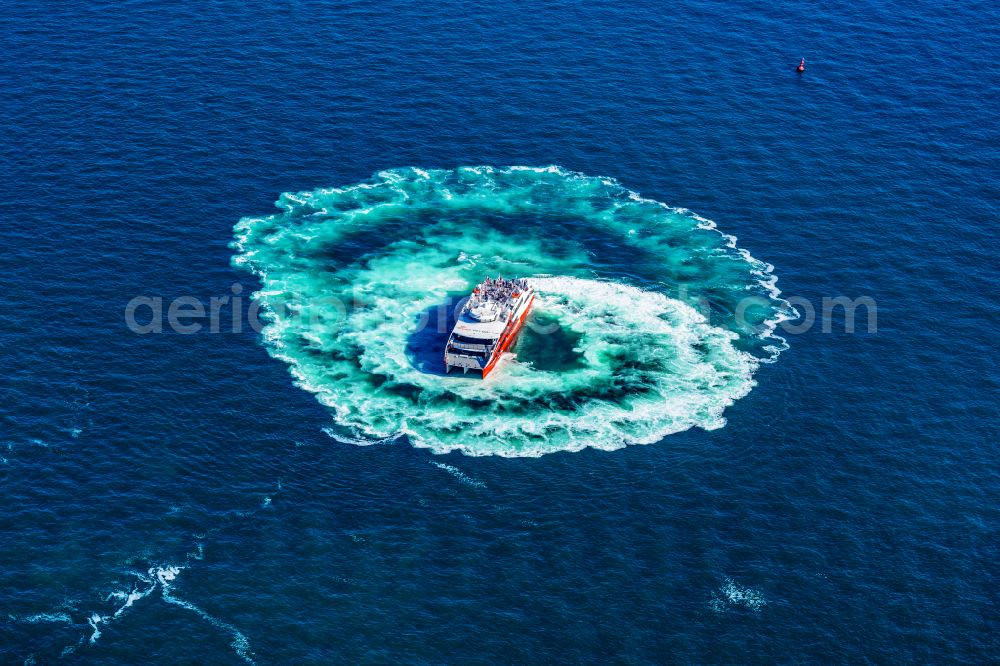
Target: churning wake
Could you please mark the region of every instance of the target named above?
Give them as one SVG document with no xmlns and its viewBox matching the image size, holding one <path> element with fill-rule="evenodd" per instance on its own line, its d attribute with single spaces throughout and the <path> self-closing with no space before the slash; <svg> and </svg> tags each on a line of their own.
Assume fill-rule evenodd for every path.
<svg viewBox="0 0 1000 666">
<path fill-rule="evenodd" d="M 610 179 L 590 177 L 558 168 L 477 167 L 452 170 L 403 169 L 379 172 L 372 180 L 352 186 L 281 195 L 278 215 L 242 219 L 235 227 L 235 264 L 256 273 L 263 286 L 254 296 L 267 322 L 262 332 L 270 353 L 288 363 L 298 383 L 330 408 L 336 425 L 327 431 L 342 440 L 365 445 L 406 435 L 415 446 L 478 455 L 535 456 L 549 452 L 650 443 L 695 426 L 711 430 L 724 425 L 723 410 L 751 390 L 759 363 L 773 361 L 786 344 L 774 334 L 776 324 L 795 312 L 779 295 L 770 266 L 755 259 L 706 219 L 638 196 Z M 539 292 L 533 314 L 515 348 L 486 380 L 443 374 L 443 350 L 457 307 L 477 282 L 497 275 L 527 277 Z"/>
</svg>

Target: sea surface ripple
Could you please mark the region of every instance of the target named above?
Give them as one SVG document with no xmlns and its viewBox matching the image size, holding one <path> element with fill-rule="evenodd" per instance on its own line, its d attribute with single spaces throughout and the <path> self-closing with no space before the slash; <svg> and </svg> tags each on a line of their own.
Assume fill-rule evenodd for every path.
<svg viewBox="0 0 1000 666">
<path fill-rule="evenodd" d="M 775 663 L 981 664 L 1000 655 L 1000 401 L 996 240 L 1000 206 L 1000 7 L 994 2 L 659 2 L 429 3 L 292 0 L 287 3 L 13 0 L 3 3 L 0 136 L 0 664 Z M 448 434 L 430 417 L 452 413 L 458 432 L 486 424 L 471 417 L 469 391 L 504 391 L 505 382 L 441 384 L 408 327 L 413 309 L 461 294 L 485 271 L 531 273 L 561 334 L 525 338 L 497 378 L 537 388 L 511 433 Z M 261 334 L 245 318 L 274 286 L 303 298 L 373 280 L 351 316 L 397 307 L 402 320 L 377 319 L 344 337 L 315 330 L 318 350 L 355 340 L 338 385 L 329 358 L 308 350 L 297 319 Z M 225 302 L 220 328 L 139 334 L 125 325 L 125 306 L 135 297 L 178 299 Z M 638 351 L 615 319 L 643 332 L 660 326 L 659 350 L 680 372 L 604 353 Z M 877 327 L 847 331 L 843 308 L 822 325 L 824 297 L 877 301 Z M 588 372 L 646 384 L 642 399 L 586 389 Z M 731 316 L 745 289 L 767 304 L 744 331 Z M 480 206 L 447 207 L 442 192 L 474 191 L 498 183 Z M 301 234 L 341 234 L 352 214 L 373 233 L 343 244 Z M 775 324 L 786 345 L 766 333 L 783 302 L 790 301 L 804 318 Z M 424 213 L 391 212 L 402 191 L 426 203 Z M 503 263 L 530 253 L 547 267 Z M 383 393 L 363 382 L 363 371 L 385 379 Z M 322 204 L 358 198 L 355 213 Z M 408 433 L 367 447 L 377 434 Z M 529 418 L 550 441 L 529 436 Z M 643 418 L 621 418 L 632 404 Z M 528 233 L 500 234 L 505 223 Z"/>
</svg>

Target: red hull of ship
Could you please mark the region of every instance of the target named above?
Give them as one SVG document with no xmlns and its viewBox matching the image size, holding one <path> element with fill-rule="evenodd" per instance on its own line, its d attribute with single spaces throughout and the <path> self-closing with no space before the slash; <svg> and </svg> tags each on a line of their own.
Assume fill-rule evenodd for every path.
<svg viewBox="0 0 1000 666">
<path fill-rule="evenodd" d="M 524 323 L 534 301 L 533 295 L 522 315 L 516 320 L 510 324 L 505 332 L 501 337 L 496 350 L 493 355 L 489 363 L 483 368 L 482 375 L 484 379 L 492 370 L 502 355 L 515 340 Z"/>
</svg>

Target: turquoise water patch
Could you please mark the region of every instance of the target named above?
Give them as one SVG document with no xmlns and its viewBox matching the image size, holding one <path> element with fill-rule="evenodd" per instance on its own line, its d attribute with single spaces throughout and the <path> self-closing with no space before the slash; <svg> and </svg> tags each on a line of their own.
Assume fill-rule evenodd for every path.
<svg viewBox="0 0 1000 666">
<path fill-rule="evenodd" d="M 528 324 L 520 335 L 516 350 L 518 361 L 530 364 L 536 370 L 560 372 L 578 369 L 584 364 L 583 351 L 581 345 L 584 335 L 562 325 L 557 317 L 544 311 L 541 307 L 535 307 L 531 313 Z"/>
<path fill-rule="evenodd" d="M 237 224 L 234 263 L 255 273 L 263 286 L 253 297 L 262 304 L 267 323 L 262 333 L 270 353 L 288 363 L 297 382 L 330 408 L 335 425 L 327 431 L 346 442 L 369 443 L 406 435 L 415 446 L 477 455 L 532 456 L 590 446 L 605 449 L 652 442 L 689 427 L 716 428 L 724 425 L 723 410 L 752 389 L 758 364 L 773 361 L 786 345 L 773 333 L 776 324 L 794 313 L 775 288 L 770 266 L 756 260 L 707 220 L 641 197 L 609 179 L 591 177 L 557 168 L 473 168 L 442 170 L 403 169 L 380 172 L 369 181 L 347 187 L 281 195 L 276 216 L 243 219 Z M 527 276 L 538 292 L 534 315 L 518 343 L 486 380 L 442 373 L 439 356 L 461 299 L 485 276 Z"/>
</svg>

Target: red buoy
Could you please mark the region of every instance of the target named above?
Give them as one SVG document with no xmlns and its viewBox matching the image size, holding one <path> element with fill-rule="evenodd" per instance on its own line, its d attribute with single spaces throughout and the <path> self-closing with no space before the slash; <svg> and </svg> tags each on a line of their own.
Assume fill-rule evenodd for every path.
<svg viewBox="0 0 1000 666">
<path fill-rule="evenodd" d="M 805 69 L 804 58 L 802 58 L 796 70 L 799 74 L 800 73 L 804 72 Z"/>
</svg>

